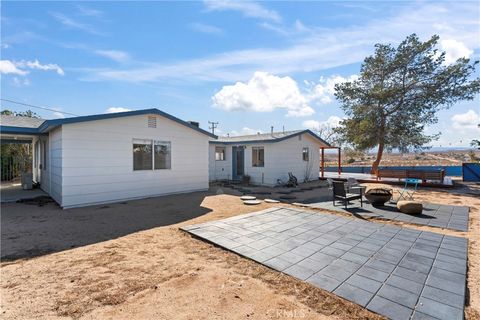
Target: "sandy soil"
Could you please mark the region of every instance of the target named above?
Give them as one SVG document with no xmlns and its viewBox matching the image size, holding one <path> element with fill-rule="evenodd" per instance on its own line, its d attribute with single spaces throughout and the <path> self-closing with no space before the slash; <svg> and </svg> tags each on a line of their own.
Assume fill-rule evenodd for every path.
<svg viewBox="0 0 480 320">
<path fill-rule="evenodd" d="M 236 196 L 211 193 L 197 193 L 192 201 L 192 194 L 150 199 L 110 205 L 62 211 L 51 203 L 41 207 L 25 204 L 2 205 L 2 240 L 5 219 L 11 218 L 18 225 L 29 223 L 37 228 L 22 231 L 34 240 L 38 234 L 41 244 L 36 250 L 22 250 L 20 239 L 8 239 L 23 253 L 18 256 L 10 254 L 10 261 L 1 263 L 2 319 L 46 319 L 69 318 L 92 319 L 290 319 L 380 319 L 380 317 L 354 304 L 314 287 L 191 237 L 177 229 L 181 226 L 263 209 L 272 206 L 265 204 L 252 207 L 244 206 Z M 469 291 L 466 313 L 467 319 L 477 319 L 480 314 L 480 253 L 479 218 L 480 198 L 430 190 L 417 193 L 419 199 L 433 202 L 468 205 L 472 207 L 469 233 L 447 232 L 451 234 L 466 236 L 470 240 L 468 285 Z M 448 231 L 436 228 L 408 226 L 441 233 Z M 135 227 L 122 230 L 121 225 L 128 222 Z M 145 214 L 148 223 L 137 224 Z M 45 224 L 51 228 L 38 231 L 39 226 Z M 27 257 L 28 253 L 39 256 L 33 258 Z M 51 221 L 59 221 L 59 227 Z M 189 209 L 193 214 L 185 214 Z M 184 212 L 179 220 L 179 212 Z M 103 223 L 90 223 L 97 220 Z M 7 234 L 12 236 L 10 228 Z M 25 248 L 30 248 L 31 242 Z"/>
</svg>

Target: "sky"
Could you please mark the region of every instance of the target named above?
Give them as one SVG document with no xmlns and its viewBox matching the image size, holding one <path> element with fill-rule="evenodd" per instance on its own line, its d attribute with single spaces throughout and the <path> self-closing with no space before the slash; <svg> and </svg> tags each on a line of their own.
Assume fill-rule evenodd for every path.
<svg viewBox="0 0 480 320">
<path fill-rule="evenodd" d="M 272 125 L 276 131 L 307 128 L 314 129 L 337 126 L 344 114 L 333 94 L 335 83 L 352 80 L 358 76 L 363 59 L 373 53 L 375 43 L 389 43 L 396 45 L 411 33 L 417 33 L 423 42 L 436 33 L 440 36 L 439 49 L 446 51 L 446 63 L 453 63 L 458 57 L 480 58 L 480 4 L 476 1 L 372 1 L 368 2 L 356 1 L 294 1 L 206 1 L 184 2 L 116 2 L 112 1 L 56 2 L 19 2 L 1 1 L 1 98 L 51 108 L 58 111 L 33 110 L 46 119 L 71 116 L 60 112 L 85 115 L 151 108 L 157 108 L 185 120 L 199 121 L 202 128 L 208 129 L 208 121 L 219 122 L 216 134 L 225 135 L 251 134 L 270 131 Z M 468 146 L 471 140 L 480 137 L 480 100 L 477 95 L 476 100 L 460 102 L 438 113 L 439 123 L 426 129 L 428 134 L 441 133 L 440 139 L 432 146 Z M 2 109 L 25 111 L 28 107 L 2 102 Z"/>
</svg>

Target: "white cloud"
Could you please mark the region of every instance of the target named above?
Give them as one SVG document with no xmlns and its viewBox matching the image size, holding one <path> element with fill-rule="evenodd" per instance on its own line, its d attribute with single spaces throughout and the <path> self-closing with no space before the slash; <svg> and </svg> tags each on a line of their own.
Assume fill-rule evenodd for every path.
<svg viewBox="0 0 480 320">
<path fill-rule="evenodd" d="M 30 83 L 29 79 L 25 78 L 21 78 L 15 77 L 13 79 L 13 85 L 17 87 L 27 86 L 31 84 Z"/>
<path fill-rule="evenodd" d="M 132 110 L 127 108 L 121 107 L 112 107 L 108 108 L 105 112 L 106 113 L 112 113 L 125 112 L 130 111 Z"/>
<path fill-rule="evenodd" d="M 320 78 L 319 83 L 315 85 L 310 91 L 308 98 L 311 101 L 316 101 L 321 104 L 327 104 L 332 102 L 334 97 L 335 89 L 335 85 L 339 83 L 348 82 L 354 81 L 358 79 L 358 75 L 352 75 L 346 78 L 338 75 L 336 75 L 326 78 Z M 306 83 L 312 85 L 312 83 Z"/>
<path fill-rule="evenodd" d="M 244 127 L 239 131 L 234 130 L 230 131 L 230 136 L 237 136 L 250 135 L 254 135 L 259 133 L 263 133 L 263 131 L 258 129 L 253 129 L 248 127 Z"/>
<path fill-rule="evenodd" d="M 18 68 L 17 67 L 12 61 L 8 60 L 0 60 L 0 73 L 3 74 L 11 74 L 24 75 L 28 74 L 28 71 L 22 70 Z"/>
<path fill-rule="evenodd" d="M 63 25 L 68 28 L 75 29 L 90 33 L 96 35 L 105 35 L 91 26 L 80 22 L 75 20 L 72 18 L 65 15 L 61 13 L 55 12 L 51 12 L 50 15 Z"/>
<path fill-rule="evenodd" d="M 84 70 L 86 75 L 81 80 L 114 80 L 132 82 L 142 82 L 159 81 L 167 79 L 177 79 L 193 81 L 247 81 L 255 71 L 260 70 L 275 74 L 308 73 L 360 62 L 367 56 L 373 53 L 375 43 L 391 43 L 395 45 L 415 31 L 423 41 L 429 39 L 435 32 L 443 39 L 455 39 L 471 49 L 480 48 L 480 44 L 476 41 L 480 36 L 480 23 L 475 14 L 477 7 L 475 3 L 459 2 L 453 3 L 445 2 L 437 3 L 427 2 L 413 4 L 397 11 L 394 16 L 383 16 L 365 23 L 352 26 L 332 28 L 311 28 L 311 32 L 294 37 L 289 45 L 230 51 L 193 59 L 182 60 L 171 63 L 143 62 L 134 67 L 127 69 L 100 68 L 96 69 L 89 68 Z"/>
<path fill-rule="evenodd" d="M 309 129 L 316 131 L 320 131 L 326 129 L 334 128 L 339 126 L 341 121 L 343 119 L 337 116 L 330 116 L 326 121 L 308 120 L 304 121 L 302 124 L 303 127 Z"/>
<path fill-rule="evenodd" d="M 480 115 L 473 110 L 469 109 L 466 113 L 458 114 L 456 114 L 451 118 L 452 122 L 452 127 L 457 130 L 464 131 L 470 130 L 473 131 L 478 131 L 480 134 L 480 129 L 478 126 L 480 123 Z"/>
<path fill-rule="evenodd" d="M 261 5 L 253 1 L 245 1 L 223 0 L 204 0 L 204 4 L 209 11 L 229 11 L 229 10 L 241 12 L 244 16 L 269 20 L 277 22 L 281 21 L 281 17 L 276 11 L 268 9 Z"/>
<path fill-rule="evenodd" d="M 18 62 L 14 62 L 17 67 L 25 68 L 34 69 L 45 71 L 54 71 L 58 74 L 63 76 L 65 74 L 63 70 L 59 65 L 55 64 L 41 64 L 36 58 L 34 61 L 30 61 L 22 60 Z"/>
<path fill-rule="evenodd" d="M 94 53 L 101 56 L 105 57 L 117 62 L 125 62 L 129 60 L 130 59 L 130 55 L 126 52 L 117 50 L 95 50 Z"/>
<path fill-rule="evenodd" d="M 313 31 L 313 30 L 304 25 L 300 20 L 296 20 L 293 26 L 289 27 L 281 26 L 283 25 L 274 24 L 267 22 L 263 22 L 259 24 L 259 26 L 265 29 L 273 31 L 283 36 L 297 36 L 300 34 Z"/>
<path fill-rule="evenodd" d="M 65 118 L 65 115 L 63 113 L 56 111 L 54 112 L 53 113 L 53 117 L 56 118 Z"/>
<path fill-rule="evenodd" d="M 199 32 L 209 34 L 220 35 L 224 33 L 223 30 L 217 27 L 211 25 L 200 23 L 192 23 L 190 26 L 191 29 L 197 32 Z"/>
<path fill-rule="evenodd" d="M 440 45 L 441 49 L 446 52 L 445 60 L 445 64 L 450 64 L 454 63 L 458 59 L 463 57 L 468 58 L 473 54 L 473 50 L 470 50 L 463 42 L 452 39 L 444 39 L 446 40 L 441 40 Z"/>
<path fill-rule="evenodd" d="M 77 5 L 78 10 L 81 15 L 95 17 L 101 17 L 103 16 L 103 12 L 99 10 L 94 9 L 80 5 Z"/>
<path fill-rule="evenodd" d="M 287 116 L 298 117 L 311 115 L 316 112 L 308 104 L 307 100 L 301 93 L 295 81 L 289 77 L 280 77 L 264 72 L 255 72 L 252 78 L 246 83 L 238 82 L 233 85 L 225 86 L 212 97 L 214 107 L 228 111 L 242 111 L 265 112 L 271 112 L 277 109 L 283 109 L 287 110 Z"/>
</svg>

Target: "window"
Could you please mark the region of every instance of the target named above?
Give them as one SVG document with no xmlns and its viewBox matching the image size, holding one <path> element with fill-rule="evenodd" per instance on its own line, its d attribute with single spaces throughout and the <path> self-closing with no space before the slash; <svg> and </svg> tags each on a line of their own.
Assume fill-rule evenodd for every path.
<svg viewBox="0 0 480 320">
<path fill-rule="evenodd" d="M 163 141 L 156 141 L 140 139 L 133 139 L 133 170 L 171 169 L 171 143 Z"/>
<path fill-rule="evenodd" d="M 252 147 L 252 166 L 255 167 L 264 167 L 264 148 L 262 147 Z"/>
<path fill-rule="evenodd" d="M 133 170 L 152 170 L 152 140 L 147 140 L 133 139 Z"/>
<path fill-rule="evenodd" d="M 170 169 L 171 167 L 171 143 L 169 142 L 159 141 L 155 141 L 154 144 L 154 168 L 157 169 Z"/>
<path fill-rule="evenodd" d="M 225 156 L 226 148 L 224 147 L 215 147 L 215 160 L 218 161 L 223 161 L 227 158 Z"/>
<path fill-rule="evenodd" d="M 309 149 L 308 147 L 304 147 L 302 151 L 302 157 L 303 161 L 309 161 Z"/>
</svg>

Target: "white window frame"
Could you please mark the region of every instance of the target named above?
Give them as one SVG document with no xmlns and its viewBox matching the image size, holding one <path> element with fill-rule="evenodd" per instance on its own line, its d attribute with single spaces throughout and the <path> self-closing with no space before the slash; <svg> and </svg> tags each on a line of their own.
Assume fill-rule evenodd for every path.
<svg viewBox="0 0 480 320">
<path fill-rule="evenodd" d="M 133 150 L 132 151 L 132 170 L 135 172 L 153 171 L 160 170 L 171 170 L 172 166 L 172 145 L 171 141 L 161 140 L 149 139 L 137 138 L 133 138 L 132 141 L 132 148 L 134 144 L 150 144 L 151 148 L 151 154 L 152 152 L 151 159 L 152 167 L 149 169 L 135 169 L 134 167 Z M 170 164 L 169 168 L 155 168 L 155 145 L 156 143 L 161 144 L 169 144 L 170 160 Z"/>
<path fill-rule="evenodd" d="M 226 147 L 224 146 L 215 146 L 215 161 L 226 161 Z M 218 159 L 217 157 L 217 153 L 223 155 L 223 159 Z M 223 151 L 221 153 L 217 152 L 217 149 L 222 149 Z"/>
</svg>

